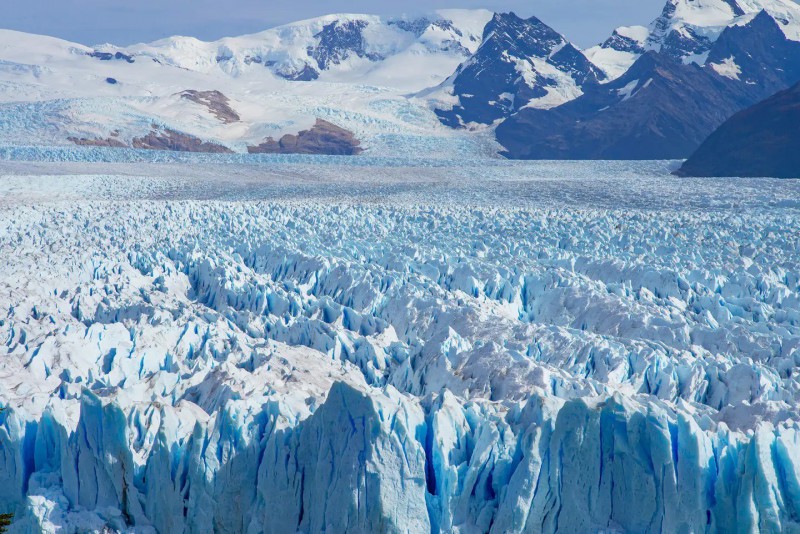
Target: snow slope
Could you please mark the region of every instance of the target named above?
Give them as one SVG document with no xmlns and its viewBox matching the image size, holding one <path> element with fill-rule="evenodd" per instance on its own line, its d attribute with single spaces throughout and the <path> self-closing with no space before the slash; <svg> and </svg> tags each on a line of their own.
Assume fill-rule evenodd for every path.
<svg viewBox="0 0 800 534">
<path fill-rule="evenodd" d="M 632 65 L 637 58 L 646 51 L 646 47 L 649 36 L 649 30 L 642 26 L 634 26 L 630 27 L 620 27 L 615 30 L 610 38 L 600 45 L 589 48 L 585 52 L 588 59 L 603 69 L 612 80 L 622 76 Z"/>
<path fill-rule="evenodd" d="M 209 72 L 220 69 L 234 76 L 266 68 L 281 77 L 292 80 L 319 80 L 394 87 L 409 92 L 435 85 L 451 73 L 460 62 L 476 50 L 480 43 L 484 27 L 493 15 L 485 10 L 443 10 L 421 18 L 388 19 L 367 15 L 336 14 L 294 23 L 247 36 L 228 38 L 215 42 L 204 42 L 188 37 L 174 37 L 146 45 L 128 47 L 123 52 L 130 55 L 154 59 L 162 63 L 194 71 Z M 116 53 L 117 49 L 108 45 L 99 49 Z"/>
<path fill-rule="evenodd" d="M 0 281 L 0 384 L 0 512 L 17 511 L 15 531 L 240 532 L 394 531 L 425 532 L 741 531 L 786 532 L 798 528 L 798 364 L 800 341 L 798 186 L 792 182 L 671 179 L 665 164 L 498 164 L 434 169 L 409 162 L 403 167 L 290 164 L 250 167 L 38 166 L 4 165 L 0 189 L 0 252 L 7 260 Z"/>
<path fill-rule="evenodd" d="M 482 30 L 492 14 L 486 11 L 444 10 L 418 19 L 385 19 L 363 15 L 333 15 L 280 27 L 257 34 L 208 43 L 180 36 L 153 43 L 120 48 L 109 44 L 91 48 L 55 39 L 9 31 L 0 31 L 0 140 L 8 145 L 72 145 L 71 139 L 127 145 L 157 129 L 170 130 L 241 153 L 270 137 L 277 138 L 309 128 L 320 118 L 353 132 L 368 152 L 389 153 L 407 151 L 417 154 L 428 146 L 430 155 L 456 150 L 465 138 L 441 125 L 426 104 L 405 95 L 438 84 L 479 46 Z M 240 120 L 221 122 L 212 108 L 181 96 L 186 91 L 220 91 Z M 476 153 L 489 153 L 493 149 L 491 140 L 473 138 L 468 141 Z"/>
</svg>

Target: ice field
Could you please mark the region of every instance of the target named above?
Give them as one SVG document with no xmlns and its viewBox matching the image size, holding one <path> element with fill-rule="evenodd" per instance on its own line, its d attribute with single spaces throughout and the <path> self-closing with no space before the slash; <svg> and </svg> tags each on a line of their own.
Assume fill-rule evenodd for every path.
<svg viewBox="0 0 800 534">
<path fill-rule="evenodd" d="M 150 161 L 93 162 L 78 149 L 59 161 L 0 161 L 0 429 L 0 512 L 16 512 L 13 532 L 345 532 L 800 532 L 800 253 L 800 182 L 765 179 L 685 179 L 673 177 L 674 162 L 511 162 L 500 160 L 427 161 L 396 158 L 149 156 Z M 0 150 L 0 159 L 18 159 L 19 154 Z"/>
</svg>

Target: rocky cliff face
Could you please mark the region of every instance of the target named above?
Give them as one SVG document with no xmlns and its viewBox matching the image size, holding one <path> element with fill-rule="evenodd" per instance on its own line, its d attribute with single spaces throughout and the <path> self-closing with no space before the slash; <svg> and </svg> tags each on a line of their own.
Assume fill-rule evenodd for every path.
<svg viewBox="0 0 800 534">
<path fill-rule="evenodd" d="M 313 127 L 295 134 L 287 134 L 278 139 L 268 138 L 259 144 L 247 147 L 249 154 L 309 154 L 332 155 L 357 155 L 363 151 L 358 140 L 353 133 L 322 119 L 318 119 Z M 77 145 L 116 148 L 128 148 L 184 152 L 233 153 L 231 149 L 223 145 L 203 140 L 192 135 L 151 124 L 151 131 L 128 141 L 120 138 L 118 131 L 105 138 L 70 137 L 69 141 Z M 238 114 L 229 106 L 227 97 L 216 91 L 206 92 L 186 91 L 181 93 L 181 97 L 203 105 L 225 125 L 238 121 Z"/>
<path fill-rule="evenodd" d="M 186 90 L 179 95 L 185 99 L 194 102 L 203 106 L 222 123 L 227 124 L 231 124 L 240 121 L 241 117 L 231 106 L 230 99 L 225 95 L 219 91 L 215 90 L 208 91 Z"/>
<path fill-rule="evenodd" d="M 137 149 L 178 151 L 183 152 L 231 153 L 231 149 L 223 145 L 206 141 L 190 135 L 172 130 L 155 127 L 151 132 L 143 136 L 133 139 L 131 147 Z"/>
<path fill-rule="evenodd" d="M 115 148 L 129 148 L 149 150 L 157 150 L 181 152 L 210 153 L 233 153 L 231 149 L 223 145 L 203 140 L 194 136 L 167 128 L 162 128 L 157 125 L 152 125 L 151 131 L 139 137 L 133 138 L 129 143 L 113 136 L 106 138 L 84 138 L 72 137 L 68 140 L 77 145 L 84 146 L 108 147 Z"/>
</svg>

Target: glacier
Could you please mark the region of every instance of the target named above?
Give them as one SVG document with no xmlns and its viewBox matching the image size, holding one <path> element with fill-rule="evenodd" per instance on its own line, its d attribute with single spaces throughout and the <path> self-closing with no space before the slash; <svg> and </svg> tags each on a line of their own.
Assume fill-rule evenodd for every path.
<svg viewBox="0 0 800 534">
<path fill-rule="evenodd" d="M 187 156 L 101 163 L 102 152 L 60 149 L 65 161 L 47 162 L 47 152 L 16 147 L 0 159 L 0 255 L 0 513 L 15 512 L 12 532 L 763 532 L 800 532 L 800 382 L 795 368 L 800 364 L 800 185 L 792 181 L 744 179 L 678 179 L 669 175 L 673 162 L 432 162 L 398 158 L 244 158 L 240 156 Z M 15 161 L 39 153 L 38 161 Z"/>
</svg>

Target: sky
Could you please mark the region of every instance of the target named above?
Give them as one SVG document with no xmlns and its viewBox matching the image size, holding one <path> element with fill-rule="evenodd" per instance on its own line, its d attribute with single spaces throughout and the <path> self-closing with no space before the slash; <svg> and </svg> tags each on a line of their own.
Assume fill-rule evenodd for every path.
<svg viewBox="0 0 800 534">
<path fill-rule="evenodd" d="M 402 2 L 371 0 L 46 0 L 4 0 L 0 27 L 22 31 L 49 35 L 89 45 L 110 42 L 119 45 L 147 42 L 173 35 L 189 35 L 205 40 L 257 32 L 285 23 L 332 13 L 365 13 L 383 15 L 414 15 L 440 8 L 484 8 L 496 11 L 513 11 L 521 16 L 535 15 L 580 46 L 587 47 L 603 41 L 616 26 L 638 24 L 647 25 L 663 8 L 665 0 L 408 0 Z"/>
</svg>

